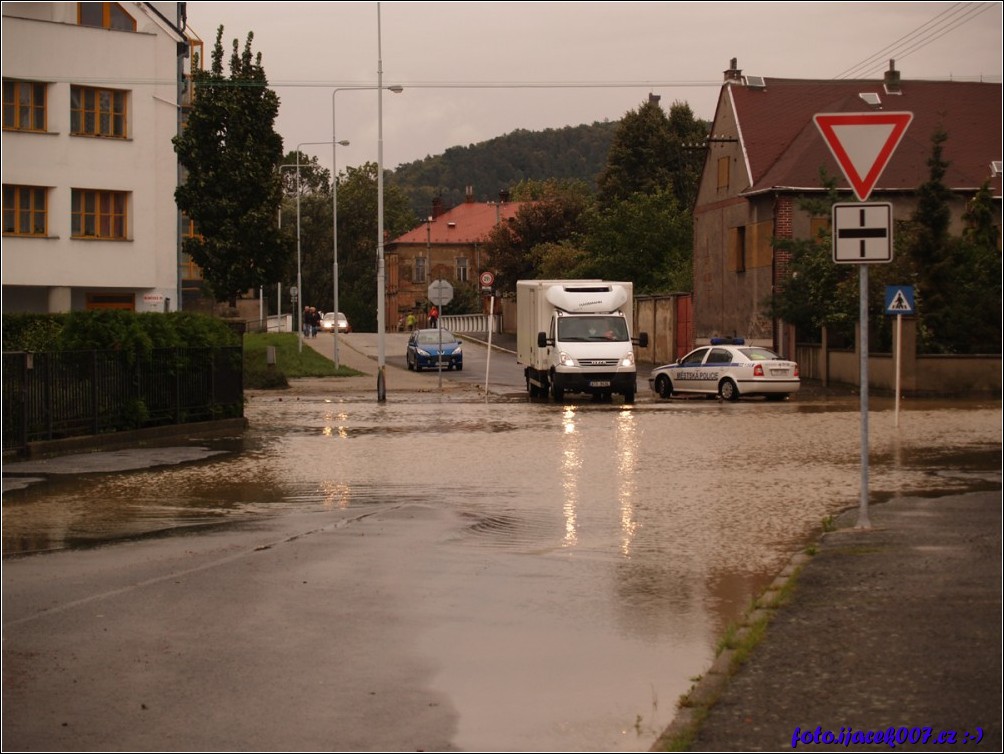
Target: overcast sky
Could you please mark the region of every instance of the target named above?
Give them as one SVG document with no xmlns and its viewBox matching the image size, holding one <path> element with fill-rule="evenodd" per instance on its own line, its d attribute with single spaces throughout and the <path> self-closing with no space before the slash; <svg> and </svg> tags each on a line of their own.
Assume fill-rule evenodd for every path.
<svg viewBox="0 0 1004 754">
<path fill-rule="evenodd" d="M 303 142 L 332 142 L 332 91 L 338 87 L 375 87 L 368 91 L 339 91 L 335 96 L 335 138 L 351 140 L 349 147 L 338 147 L 338 169 L 377 159 L 379 138 L 377 85 L 380 60 L 383 86 L 402 85 L 403 94 L 383 93 L 383 165 L 388 168 L 523 129 L 539 130 L 618 119 L 656 93 L 667 110 L 674 101 L 687 101 L 697 117 L 712 119 L 725 68 L 734 57 L 745 74 L 791 78 L 880 78 L 893 57 L 903 79 L 963 79 L 1002 83 L 1002 2 L 745 3 L 741 2 L 560 3 L 540 2 L 288 2 L 282 3 L 188 2 L 188 24 L 210 51 L 221 23 L 225 48 L 254 32 L 253 51 L 261 52 L 266 75 L 282 101 L 276 127 L 288 152 Z M 302 147 L 330 169 L 331 144 Z"/>
</svg>

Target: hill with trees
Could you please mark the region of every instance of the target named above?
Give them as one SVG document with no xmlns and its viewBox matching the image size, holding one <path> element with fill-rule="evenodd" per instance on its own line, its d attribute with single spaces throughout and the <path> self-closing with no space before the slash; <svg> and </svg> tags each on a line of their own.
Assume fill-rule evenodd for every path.
<svg viewBox="0 0 1004 754">
<path fill-rule="evenodd" d="M 476 201 L 497 201 L 500 190 L 508 190 L 522 182 L 555 179 L 562 181 L 582 181 L 595 190 L 599 176 L 606 169 L 608 154 L 620 122 L 597 122 L 590 125 L 572 126 L 535 132 L 521 129 L 481 143 L 448 148 L 443 154 L 400 165 L 388 174 L 387 185 L 399 187 L 408 197 L 417 217 L 422 220 L 429 215 L 434 197 L 441 198 L 445 207 L 452 207 L 464 202 L 467 187 L 472 187 Z"/>
</svg>

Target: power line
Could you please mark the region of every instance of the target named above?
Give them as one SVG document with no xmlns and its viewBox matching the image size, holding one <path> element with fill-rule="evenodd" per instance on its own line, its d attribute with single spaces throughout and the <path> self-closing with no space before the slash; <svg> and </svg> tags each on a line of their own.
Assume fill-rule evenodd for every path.
<svg viewBox="0 0 1004 754">
<path fill-rule="evenodd" d="M 928 45 L 993 7 L 993 3 L 957 3 L 889 45 L 855 65 L 836 75 L 834 79 L 857 78 L 879 71 L 885 64 L 885 58 L 890 57 L 903 58 L 923 47 Z"/>
</svg>

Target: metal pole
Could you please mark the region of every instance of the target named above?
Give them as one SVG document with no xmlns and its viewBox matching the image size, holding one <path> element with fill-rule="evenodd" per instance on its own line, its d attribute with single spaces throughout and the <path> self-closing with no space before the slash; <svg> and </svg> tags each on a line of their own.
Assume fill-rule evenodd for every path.
<svg viewBox="0 0 1004 754">
<path fill-rule="evenodd" d="M 859 272 L 860 370 L 861 452 L 861 472 L 859 513 L 855 529 L 871 529 L 868 512 L 868 500 L 869 496 L 868 481 L 869 448 L 868 417 L 869 380 L 868 369 L 869 350 L 868 317 L 868 264 L 859 264 Z"/>
<path fill-rule="evenodd" d="M 336 95 L 339 91 L 352 90 L 371 90 L 376 87 L 339 87 L 332 90 L 332 174 L 333 178 L 332 191 L 333 213 L 333 302 L 336 319 L 333 350 L 334 364 L 337 370 L 340 366 L 339 336 L 337 322 L 337 315 L 339 311 L 339 280 L 337 238 L 337 185 L 338 179 L 336 151 L 338 146 L 347 146 L 351 143 L 347 140 L 337 140 L 336 131 Z M 386 88 L 395 93 L 400 93 L 404 87 L 393 85 Z"/>
<path fill-rule="evenodd" d="M 338 326 L 339 300 L 339 277 L 337 241 L 338 237 L 337 220 L 337 186 L 338 182 L 337 161 L 337 146 L 348 146 L 350 142 L 346 140 L 338 141 L 336 134 L 336 110 L 335 95 L 343 88 L 335 88 L 332 93 L 332 197 L 333 219 L 333 304 L 336 319 L 333 334 L 333 357 L 336 370 L 340 368 L 339 331 Z"/>
<path fill-rule="evenodd" d="M 301 145 L 297 145 L 296 158 L 296 203 L 297 225 L 297 298 L 298 320 L 298 350 L 302 354 L 303 338 L 303 297 L 301 263 L 301 228 L 300 175 L 300 151 Z"/>
<path fill-rule="evenodd" d="M 380 3 L 377 2 L 378 50 L 377 72 L 378 76 L 378 163 L 377 190 L 378 220 L 377 255 L 377 319 L 378 341 L 378 370 L 377 399 L 379 403 L 386 400 L 385 376 L 385 297 L 384 236 L 383 177 L 383 162 L 382 85 L 382 52 Z"/>
<path fill-rule="evenodd" d="M 898 428 L 899 424 L 900 395 L 901 385 L 901 376 L 902 324 L 902 315 L 896 315 L 896 342 L 895 365 L 895 393 L 894 426 Z"/>
</svg>

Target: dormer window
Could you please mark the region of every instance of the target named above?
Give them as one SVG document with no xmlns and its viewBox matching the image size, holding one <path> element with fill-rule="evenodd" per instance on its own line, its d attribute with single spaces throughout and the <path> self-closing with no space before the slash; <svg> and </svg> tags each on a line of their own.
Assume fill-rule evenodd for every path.
<svg viewBox="0 0 1004 754">
<path fill-rule="evenodd" d="M 124 31 L 136 31 L 136 20 L 123 9 L 118 2 L 79 2 L 78 7 L 78 25 Z"/>
</svg>

